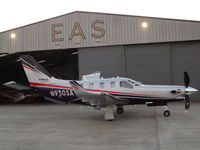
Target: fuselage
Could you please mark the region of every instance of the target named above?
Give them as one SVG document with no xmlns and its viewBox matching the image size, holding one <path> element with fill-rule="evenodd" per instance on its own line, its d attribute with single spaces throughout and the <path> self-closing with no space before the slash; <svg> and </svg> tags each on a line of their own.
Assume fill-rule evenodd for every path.
<svg viewBox="0 0 200 150">
<path fill-rule="evenodd" d="M 88 92 L 99 93 L 108 93 L 119 98 L 133 100 L 135 104 L 136 103 L 138 102 L 139 103 L 146 100 L 152 101 L 159 100 L 182 100 L 184 99 L 185 91 L 186 90 L 185 86 L 173 85 L 146 85 L 128 78 L 124 78 L 118 77 L 116 78 L 110 78 L 94 80 L 78 81 L 77 82 L 84 87 L 84 89 L 88 91 Z M 34 88 L 41 94 L 45 95 L 48 97 L 66 102 L 72 101 L 77 98 L 69 82 L 69 80 L 62 80 L 54 78 L 50 82 L 52 83 L 45 84 L 47 83 L 41 84 L 43 83 L 37 84 L 31 83 Z M 192 89 L 191 92 L 197 90 L 190 87 L 187 89 Z"/>
<path fill-rule="evenodd" d="M 134 97 L 140 99 L 148 98 L 157 99 L 172 99 L 181 98 L 184 96 L 185 90 L 185 86 L 171 85 L 146 85 L 128 78 L 124 78 L 118 77 L 120 78 L 111 78 L 96 80 L 83 81 L 79 81 L 77 82 L 84 86 L 83 87 L 89 91 L 96 92 L 106 92 L 112 94 L 116 95 L 114 96 L 125 97 Z M 173 90 L 179 91 L 175 93 L 170 92 Z"/>
</svg>

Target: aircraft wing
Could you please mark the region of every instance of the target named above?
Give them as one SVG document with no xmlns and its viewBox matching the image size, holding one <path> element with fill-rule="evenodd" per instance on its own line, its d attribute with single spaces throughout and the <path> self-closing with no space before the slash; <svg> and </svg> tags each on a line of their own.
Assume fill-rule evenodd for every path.
<svg viewBox="0 0 200 150">
<path fill-rule="evenodd" d="M 113 96 L 108 93 L 100 92 L 93 92 L 85 90 L 80 84 L 75 81 L 70 81 L 71 86 L 74 88 L 74 91 L 77 97 L 82 99 L 83 102 L 87 102 L 91 105 L 111 105 L 122 104 L 126 104 L 129 102 L 126 100 L 124 100 L 117 97 Z"/>
</svg>

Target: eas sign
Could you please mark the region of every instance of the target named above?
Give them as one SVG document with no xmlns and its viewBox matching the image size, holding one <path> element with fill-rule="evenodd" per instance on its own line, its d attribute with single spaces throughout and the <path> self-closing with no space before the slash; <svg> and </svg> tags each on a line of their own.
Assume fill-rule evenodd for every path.
<svg viewBox="0 0 200 150">
<path fill-rule="evenodd" d="M 52 42 L 55 42 L 64 41 L 63 32 L 63 23 L 59 23 L 57 24 L 52 24 L 51 26 L 52 38 Z M 94 20 L 91 24 L 91 30 L 96 31 L 98 31 L 90 35 L 94 38 L 100 38 L 104 37 L 105 33 L 105 32 L 104 28 L 100 27 L 104 24 L 104 21 L 102 20 Z M 68 41 L 73 40 L 74 37 L 79 37 L 83 39 L 84 41 L 86 38 L 85 33 L 82 28 L 79 22 L 75 22 L 72 28 L 70 35 L 68 37 Z"/>
</svg>

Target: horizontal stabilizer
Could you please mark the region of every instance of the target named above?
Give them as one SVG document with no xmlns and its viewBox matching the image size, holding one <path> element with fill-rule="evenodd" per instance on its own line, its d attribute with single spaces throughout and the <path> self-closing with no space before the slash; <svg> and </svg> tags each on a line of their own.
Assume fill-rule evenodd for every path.
<svg viewBox="0 0 200 150">
<path fill-rule="evenodd" d="M 9 82 L 3 84 L 3 85 L 13 89 L 20 90 L 30 90 L 32 89 L 28 86 L 23 85 L 15 82 L 16 81 L 11 81 Z"/>
</svg>

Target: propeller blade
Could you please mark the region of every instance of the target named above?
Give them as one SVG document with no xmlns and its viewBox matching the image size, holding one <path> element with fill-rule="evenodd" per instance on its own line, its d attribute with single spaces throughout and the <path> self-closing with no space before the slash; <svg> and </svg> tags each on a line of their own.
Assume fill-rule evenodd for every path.
<svg viewBox="0 0 200 150">
<path fill-rule="evenodd" d="M 188 95 L 185 95 L 185 108 L 187 111 L 190 107 L 190 99 Z"/>
<path fill-rule="evenodd" d="M 186 72 L 184 72 L 184 83 L 186 88 L 189 86 L 190 82 L 190 78 L 188 73 Z"/>
</svg>

